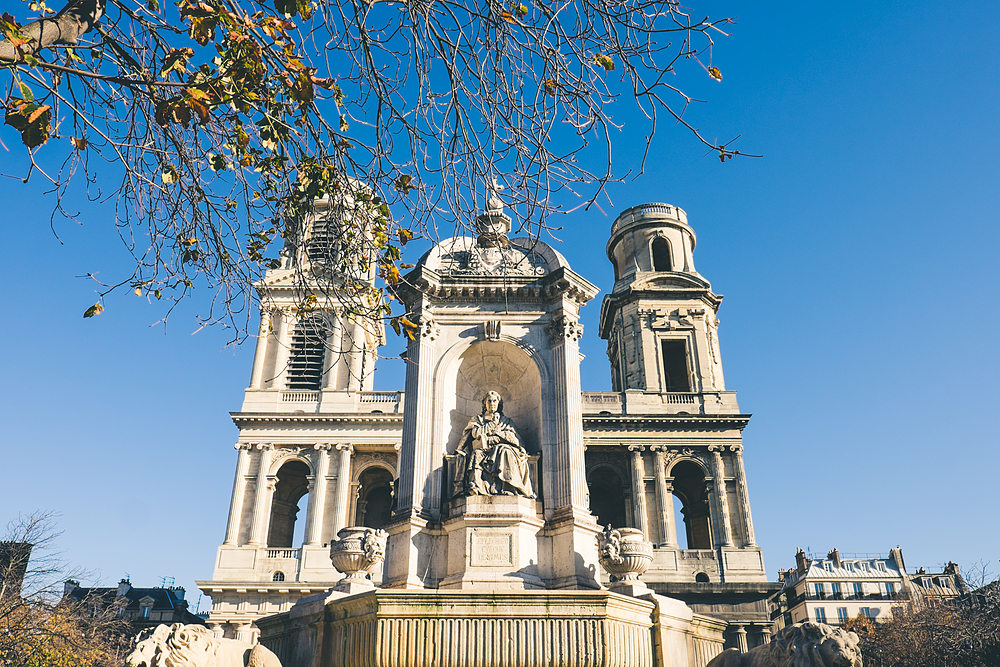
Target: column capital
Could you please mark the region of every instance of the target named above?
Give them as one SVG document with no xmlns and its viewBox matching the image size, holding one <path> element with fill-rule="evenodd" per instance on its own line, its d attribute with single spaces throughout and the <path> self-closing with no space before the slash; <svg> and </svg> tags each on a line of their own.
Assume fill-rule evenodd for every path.
<svg viewBox="0 0 1000 667">
<path fill-rule="evenodd" d="M 744 448 L 742 444 L 735 444 L 729 446 L 729 450 L 733 452 L 739 453 L 743 451 Z"/>
<path fill-rule="evenodd" d="M 345 452 L 349 454 L 353 454 L 355 450 L 354 449 L 353 445 L 349 443 L 343 444 L 336 444 L 336 448 L 338 451 Z"/>
<path fill-rule="evenodd" d="M 263 452 L 268 451 L 273 451 L 275 446 L 271 443 L 257 443 L 255 446 L 257 449 Z"/>
<path fill-rule="evenodd" d="M 652 445 L 648 447 L 650 451 L 655 452 L 664 453 L 669 451 L 670 447 L 666 445 Z"/>
<path fill-rule="evenodd" d="M 723 445 L 714 444 L 707 447 L 708 451 L 718 453 L 720 453 L 726 450 L 727 446 Z"/>
<path fill-rule="evenodd" d="M 640 445 L 629 445 L 628 448 L 629 451 L 635 453 L 641 453 L 645 448 L 644 446 Z"/>
<path fill-rule="evenodd" d="M 276 489 L 277 477 L 275 476 L 268 476 L 266 479 L 266 487 L 268 491 L 272 492 Z"/>
<path fill-rule="evenodd" d="M 234 444 L 234 448 L 239 451 L 247 451 L 251 450 L 254 446 L 253 444 L 244 442 L 238 442 Z"/>
<path fill-rule="evenodd" d="M 330 443 L 316 443 L 312 448 L 318 452 L 322 452 L 331 450 L 335 446 Z"/>
</svg>

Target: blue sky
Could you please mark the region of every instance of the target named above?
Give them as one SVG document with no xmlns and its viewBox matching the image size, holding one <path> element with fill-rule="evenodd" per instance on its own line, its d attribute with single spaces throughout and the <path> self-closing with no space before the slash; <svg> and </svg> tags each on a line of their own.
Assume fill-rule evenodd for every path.
<svg viewBox="0 0 1000 667">
<path fill-rule="evenodd" d="M 603 250 L 616 212 L 640 203 L 660 200 L 685 208 L 698 235 L 697 268 L 726 298 L 720 312 L 722 354 L 728 388 L 737 390 L 742 410 L 755 414 L 744 434 L 747 472 L 756 530 L 769 575 L 792 564 L 795 548 L 880 553 L 900 544 L 910 568 L 956 561 L 963 565 L 1000 558 L 994 477 L 1000 465 L 997 431 L 998 247 L 1000 239 L 1000 52 L 995 35 L 1000 9 L 996 3 L 841 3 L 835 6 L 774 2 L 696 4 L 701 13 L 738 16 L 732 37 L 719 41 L 714 60 L 725 77 L 720 85 L 692 67 L 677 81 L 702 100 L 687 118 L 709 136 L 726 140 L 741 132 L 740 149 L 765 155 L 721 164 L 679 129 L 664 124 L 645 174 L 609 190 L 613 205 L 567 216 L 559 249 L 579 272 L 607 292 L 613 279 Z M 127 573 L 136 585 L 153 585 L 170 576 L 198 603 L 194 580 L 211 577 L 215 548 L 223 538 L 236 460 L 236 430 L 226 413 L 239 409 L 250 370 L 252 348 L 227 348 L 228 331 L 195 329 L 196 303 L 181 307 L 163 327 L 161 309 L 125 292 L 108 300 L 105 314 L 87 321 L 80 316 L 97 297 L 87 271 L 110 277 L 128 265 L 108 207 L 87 206 L 78 224 L 56 220 L 61 246 L 48 226 L 51 203 L 40 185 L 0 176 L 5 236 L 0 252 L 5 326 L 0 327 L 0 347 L 6 352 L 0 402 L 4 426 L 0 490 L 0 521 L 33 510 L 58 511 L 66 559 L 97 572 L 108 586 Z M 584 390 L 603 390 L 611 386 L 604 343 L 596 336 L 600 297 L 584 309 Z M 402 388 L 399 364 L 381 363 L 378 388 Z M 620 167 L 635 161 L 628 124 L 618 139 Z M 0 173 L 14 173 L 15 154 L 0 150 Z M 385 353 L 397 354 L 405 345 L 391 336 Z M 9 146 L 14 135 L 5 127 L 0 136 Z"/>
</svg>

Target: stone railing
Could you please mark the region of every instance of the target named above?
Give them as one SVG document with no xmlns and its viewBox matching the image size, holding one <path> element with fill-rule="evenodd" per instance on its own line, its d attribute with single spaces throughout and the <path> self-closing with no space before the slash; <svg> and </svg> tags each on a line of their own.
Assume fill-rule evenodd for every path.
<svg viewBox="0 0 1000 667">
<path fill-rule="evenodd" d="M 686 549 L 678 551 L 680 559 L 689 559 L 712 560 L 716 560 L 716 554 L 714 550 L 694 549 Z"/>
<path fill-rule="evenodd" d="M 359 401 L 364 404 L 373 403 L 399 403 L 402 399 L 402 391 L 372 391 L 370 392 L 359 392 Z"/>
<path fill-rule="evenodd" d="M 318 391 L 302 391 L 292 392 L 286 391 L 281 393 L 281 403 L 314 403 L 320 400 L 321 393 Z"/>
<path fill-rule="evenodd" d="M 299 549 L 266 549 L 266 557 L 270 559 L 298 559 L 299 555 Z"/>
</svg>

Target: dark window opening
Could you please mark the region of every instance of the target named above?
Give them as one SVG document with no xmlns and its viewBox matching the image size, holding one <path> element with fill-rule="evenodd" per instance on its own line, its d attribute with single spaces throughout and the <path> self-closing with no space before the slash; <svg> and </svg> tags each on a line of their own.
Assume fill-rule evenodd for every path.
<svg viewBox="0 0 1000 667">
<path fill-rule="evenodd" d="M 662 346 L 665 386 L 665 392 L 691 392 L 687 360 L 686 341 L 682 340 L 663 340 Z"/>
<path fill-rule="evenodd" d="M 626 527 L 625 487 L 620 475 L 610 468 L 602 466 L 593 471 L 589 476 L 588 483 L 591 513 L 595 516 L 599 525 L 603 527 L 610 525 L 616 528 Z"/>
<path fill-rule="evenodd" d="M 368 469 L 361 475 L 355 525 L 380 529 L 390 521 L 393 497 L 393 478 L 389 471 L 380 467 L 373 467 Z"/>
<path fill-rule="evenodd" d="M 267 546 L 274 548 L 292 548 L 296 521 L 300 509 L 299 503 L 308 493 L 308 477 L 310 470 L 306 464 L 300 461 L 291 461 L 282 465 L 277 474 L 277 479 L 272 498 L 272 506 Z"/>
<path fill-rule="evenodd" d="M 287 377 L 287 386 L 288 390 L 317 391 L 321 388 L 327 333 L 325 323 L 321 317 L 313 316 L 300 321 L 293 333 L 289 357 Z"/>
<path fill-rule="evenodd" d="M 710 579 L 708 574 L 703 572 L 696 573 L 695 581 L 699 583 L 709 583 Z"/>
<path fill-rule="evenodd" d="M 669 242 L 664 237 L 657 237 L 652 244 L 652 248 L 653 270 L 658 272 L 665 271 L 672 271 L 671 255 Z"/>
<path fill-rule="evenodd" d="M 285 577 L 284 573 L 280 571 L 275 571 L 272 577 L 272 582 L 281 582 L 285 581 Z"/>
</svg>

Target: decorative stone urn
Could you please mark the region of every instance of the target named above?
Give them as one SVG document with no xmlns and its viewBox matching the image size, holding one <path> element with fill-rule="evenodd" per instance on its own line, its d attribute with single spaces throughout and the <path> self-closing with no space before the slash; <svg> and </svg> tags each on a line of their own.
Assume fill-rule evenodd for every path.
<svg viewBox="0 0 1000 667">
<path fill-rule="evenodd" d="M 366 527 L 351 526 L 338 531 L 338 539 L 330 543 L 330 556 L 333 567 L 347 576 L 335 586 L 335 590 L 352 593 L 362 590 L 372 590 L 374 586 L 368 577 L 384 559 L 387 538 L 388 534 L 384 531 Z"/>
<path fill-rule="evenodd" d="M 646 571 L 651 563 L 653 556 L 652 544 L 644 539 L 643 531 L 633 528 L 614 529 L 609 525 L 597 536 L 599 563 L 609 574 L 612 583 L 617 583 L 638 585 L 640 575 Z"/>
</svg>

